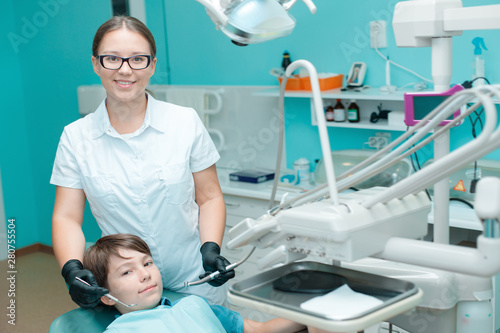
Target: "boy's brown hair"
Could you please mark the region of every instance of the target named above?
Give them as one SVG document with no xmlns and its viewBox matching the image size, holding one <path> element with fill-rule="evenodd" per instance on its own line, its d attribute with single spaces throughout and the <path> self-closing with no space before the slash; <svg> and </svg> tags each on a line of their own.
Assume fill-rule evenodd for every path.
<svg viewBox="0 0 500 333">
<path fill-rule="evenodd" d="M 84 255 L 83 262 L 84 267 L 92 272 L 96 279 L 97 284 L 102 287 L 108 288 L 107 279 L 109 268 L 109 261 L 112 256 L 116 256 L 125 259 L 129 259 L 119 255 L 119 249 L 123 249 L 134 250 L 138 252 L 152 256 L 150 249 L 147 244 L 140 237 L 130 234 L 120 233 L 122 234 L 113 234 L 100 238 L 95 244 L 88 248 Z"/>
</svg>

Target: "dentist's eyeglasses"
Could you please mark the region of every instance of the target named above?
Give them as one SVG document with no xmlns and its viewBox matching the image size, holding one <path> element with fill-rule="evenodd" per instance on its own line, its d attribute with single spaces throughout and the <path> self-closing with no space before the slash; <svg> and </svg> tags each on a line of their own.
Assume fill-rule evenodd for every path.
<svg viewBox="0 0 500 333">
<path fill-rule="evenodd" d="M 127 62 L 131 69 L 138 70 L 147 68 L 150 64 L 152 56 L 148 55 L 136 55 L 131 57 L 125 58 L 113 55 L 98 55 L 101 64 L 105 69 L 116 70 L 120 69 L 125 61 Z"/>
</svg>

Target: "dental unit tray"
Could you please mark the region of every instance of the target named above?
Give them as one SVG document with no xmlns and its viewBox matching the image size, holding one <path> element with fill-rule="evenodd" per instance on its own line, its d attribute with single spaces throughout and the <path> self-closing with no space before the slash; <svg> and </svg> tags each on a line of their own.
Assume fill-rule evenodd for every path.
<svg viewBox="0 0 500 333">
<path fill-rule="evenodd" d="M 228 299 L 233 304 L 259 310 L 317 328 L 338 332 L 359 331 L 412 309 L 418 305 L 424 293 L 410 282 L 371 274 L 316 262 L 297 262 L 263 272 L 248 279 L 233 284 L 228 293 Z M 344 284 L 348 285 L 353 291 L 374 297 L 384 302 L 379 305 L 363 312 L 341 320 L 333 319 L 321 314 L 301 309 L 300 304 L 309 300 L 327 293 L 331 290 Z M 308 290 L 288 291 L 277 284 L 282 281 L 290 281 L 293 287 L 300 287 L 301 276 L 309 286 Z M 307 283 L 305 279 L 313 273 L 316 281 Z M 310 291 L 309 287 L 313 287 L 318 292 Z"/>
</svg>

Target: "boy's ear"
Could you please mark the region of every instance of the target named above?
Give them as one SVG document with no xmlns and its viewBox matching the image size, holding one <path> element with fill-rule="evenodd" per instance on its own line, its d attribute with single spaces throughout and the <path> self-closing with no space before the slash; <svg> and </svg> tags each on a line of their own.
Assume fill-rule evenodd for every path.
<svg viewBox="0 0 500 333">
<path fill-rule="evenodd" d="M 116 302 L 106 296 L 102 296 L 101 299 L 102 303 L 109 306 L 113 306 L 117 303 Z"/>
</svg>

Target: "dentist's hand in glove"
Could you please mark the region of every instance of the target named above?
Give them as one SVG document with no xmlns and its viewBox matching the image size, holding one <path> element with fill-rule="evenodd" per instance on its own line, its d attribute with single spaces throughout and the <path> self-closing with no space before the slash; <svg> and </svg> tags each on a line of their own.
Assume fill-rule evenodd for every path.
<svg viewBox="0 0 500 333">
<path fill-rule="evenodd" d="M 99 304 L 101 296 L 109 293 L 109 290 L 98 286 L 94 276 L 89 270 L 83 269 L 83 265 L 79 260 L 73 259 L 66 262 L 62 269 L 61 273 L 69 287 L 69 292 L 73 301 L 81 307 L 86 309 L 93 308 Z M 77 277 L 87 282 L 92 286 L 88 286 L 76 279 Z"/>
<path fill-rule="evenodd" d="M 230 263 L 227 259 L 220 255 L 220 249 L 219 245 L 213 242 L 205 242 L 200 249 L 202 256 L 203 267 L 206 273 L 199 276 L 200 280 L 205 277 L 218 270 L 221 274 L 216 278 L 208 282 L 211 286 L 218 287 L 226 283 L 230 279 L 235 277 L 235 273 L 234 270 L 226 271 L 226 266 L 230 265 Z"/>
</svg>

